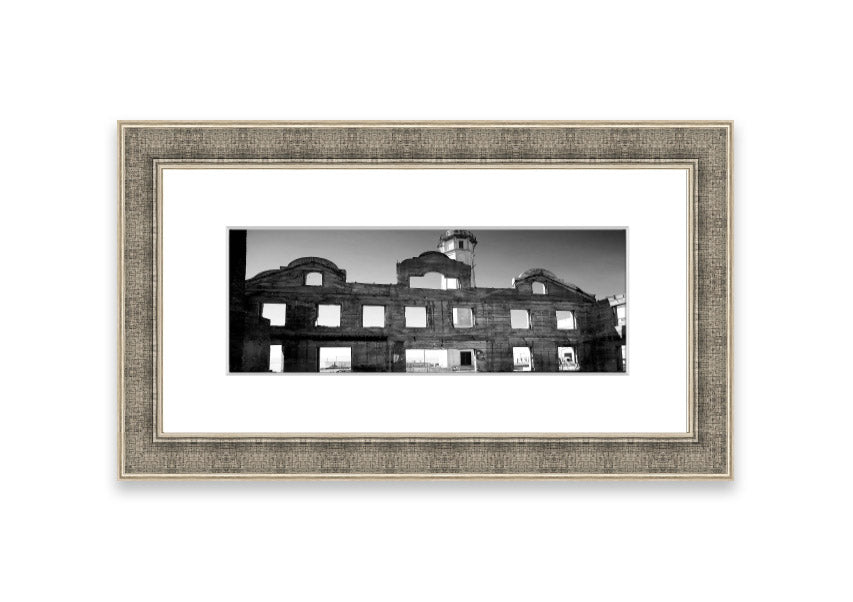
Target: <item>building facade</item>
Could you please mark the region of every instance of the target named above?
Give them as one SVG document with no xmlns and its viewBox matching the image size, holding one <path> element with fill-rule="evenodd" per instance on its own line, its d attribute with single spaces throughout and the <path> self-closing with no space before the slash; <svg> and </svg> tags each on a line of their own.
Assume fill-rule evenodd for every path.
<svg viewBox="0 0 853 602">
<path fill-rule="evenodd" d="M 245 231 L 231 231 L 231 372 L 617 372 L 625 369 L 624 295 L 600 300 L 544 269 L 529 269 L 512 280 L 512 288 L 479 288 L 474 284 L 476 236 L 468 230 L 449 230 L 440 237 L 437 251 L 428 251 L 398 263 L 396 284 L 368 284 L 347 281 L 346 273 L 330 260 L 318 257 L 301 257 L 278 269 L 265 271 L 245 280 Z"/>
</svg>

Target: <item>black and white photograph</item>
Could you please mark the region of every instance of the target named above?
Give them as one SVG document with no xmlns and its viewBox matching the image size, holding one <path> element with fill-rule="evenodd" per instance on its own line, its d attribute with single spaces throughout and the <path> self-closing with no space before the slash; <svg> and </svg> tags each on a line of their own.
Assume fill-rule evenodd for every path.
<svg viewBox="0 0 853 602">
<path fill-rule="evenodd" d="M 317 228 L 229 228 L 229 369 L 231 373 L 454 373 L 626 373 L 628 369 L 627 312 L 627 228 L 494 229 L 468 228 L 327 229 Z"/>
</svg>

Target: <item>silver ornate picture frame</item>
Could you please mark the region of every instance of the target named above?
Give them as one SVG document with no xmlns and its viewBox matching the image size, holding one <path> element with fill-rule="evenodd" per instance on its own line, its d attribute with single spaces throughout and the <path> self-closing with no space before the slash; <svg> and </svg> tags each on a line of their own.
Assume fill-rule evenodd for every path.
<svg viewBox="0 0 853 602">
<path fill-rule="evenodd" d="M 118 473 L 120 479 L 732 479 L 732 121 L 588 122 L 186 122 L 124 121 L 118 123 Z M 687 173 L 686 263 L 687 335 L 685 361 L 687 426 L 683 433 L 507 432 L 414 433 L 338 432 L 166 432 L 163 427 L 163 318 L 170 311 L 163 298 L 163 174 L 166 169 L 225 169 L 681 169 Z M 224 356 L 229 343 L 221 341 Z"/>
</svg>

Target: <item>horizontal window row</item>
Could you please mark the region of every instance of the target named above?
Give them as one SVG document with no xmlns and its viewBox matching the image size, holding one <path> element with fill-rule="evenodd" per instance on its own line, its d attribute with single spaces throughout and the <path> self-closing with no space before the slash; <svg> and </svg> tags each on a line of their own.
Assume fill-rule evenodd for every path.
<svg viewBox="0 0 853 602">
<path fill-rule="evenodd" d="M 513 371 L 520 372 L 524 372 L 535 371 L 535 366 L 530 347 L 513 347 Z M 574 347 L 557 347 L 558 371 L 579 371 L 579 366 Z"/>
<path fill-rule="evenodd" d="M 476 354 L 473 349 L 406 349 L 405 354 L 405 362 L 406 372 L 477 372 Z M 318 372 L 352 372 L 352 347 L 320 347 Z M 513 371 L 522 372 L 530 372 L 536 370 L 530 347 L 513 347 Z M 558 371 L 579 371 L 575 347 L 557 347 Z M 278 373 L 284 372 L 284 349 L 282 344 L 270 345 L 269 371 Z M 622 351 L 624 357 L 624 345 Z"/>
<path fill-rule="evenodd" d="M 340 327 L 341 315 L 341 306 L 334 304 L 318 304 L 317 315 L 314 325 L 325 327 Z M 385 306 L 377 305 L 363 305 L 362 310 L 362 326 L 366 328 L 385 328 Z M 404 306 L 405 328 L 426 328 L 428 324 L 427 319 L 427 308 L 423 306 Z M 285 326 L 287 305 L 279 303 L 264 303 L 262 307 L 262 317 L 270 320 L 271 326 Z M 475 324 L 475 317 L 472 307 L 452 307 L 452 323 L 455 328 L 472 328 Z M 510 324 L 512 329 L 530 329 L 532 325 L 530 311 L 523 309 L 511 309 L 510 314 Z M 573 311 L 567 310 L 555 310 L 556 328 L 560 330 L 576 330 L 576 324 Z"/>
<path fill-rule="evenodd" d="M 477 370 L 475 354 L 473 350 L 439 349 L 406 349 L 405 357 L 406 372 L 473 372 Z"/>
<path fill-rule="evenodd" d="M 460 288 L 458 278 L 446 276 L 443 274 L 435 272 L 430 272 L 422 276 L 413 276 L 409 278 L 409 288 L 417 288 L 443 290 L 455 290 Z M 316 286 L 321 287 L 324 285 L 322 272 L 306 272 L 304 275 L 304 284 L 307 286 Z M 533 295 L 544 295 L 548 293 L 545 284 L 541 282 L 533 282 L 531 286 Z"/>
<path fill-rule="evenodd" d="M 519 309 L 513 309 L 510 316 L 511 324 L 511 328 L 516 329 L 527 329 L 531 328 L 531 318 L 529 310 Z M 569 310 L 556 310 L 555 314 L 557 330 L 572 330 L 576 328 L 574 316 L 573 312 Z"/>
<path fill-rule="evenodd" d="M 319 372 L 351 372 L 351 347 L 321 347 L 319 350 Z M 270 345 L 270 353 L 269 368 L 270 372 L 280 373 L 285 371 L 284 366 L 284 347 L 280 344 Z"/>
</svg>

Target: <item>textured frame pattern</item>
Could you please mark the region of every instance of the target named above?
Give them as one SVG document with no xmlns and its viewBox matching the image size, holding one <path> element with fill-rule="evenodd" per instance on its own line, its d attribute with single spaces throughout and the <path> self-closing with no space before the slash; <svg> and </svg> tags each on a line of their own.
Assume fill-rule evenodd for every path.
<svg viewBox="0 0 853 602">
<path fill-rule="evenodd" d="M 730 479 L 732 475 L 731 388 L 731 213 L 732 122 L 726 122 L 270 122 L 119 122 L 119 375 L 119 478 L 491 478 Z M 698 202 L 694 210 L 694 345 L 693 378 L 696 395 L 693 438 L 626 439 L 489 437 L 323 438 L 243 438 L 187 441 L 157 438 L 155 403 L 157 370 L 155 163 L 170 160 L 305 162 L 324 160 L 364 163 L 438 161 L 523 163 L 533 161 L 689 161 L 695 165 L 694 185 Z"/>
</svg>

